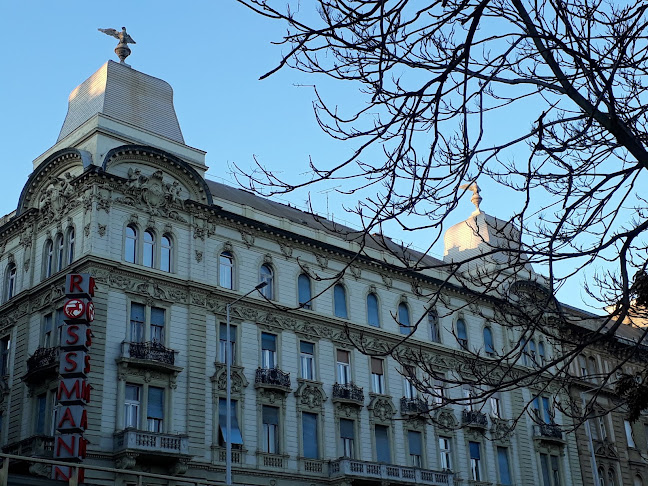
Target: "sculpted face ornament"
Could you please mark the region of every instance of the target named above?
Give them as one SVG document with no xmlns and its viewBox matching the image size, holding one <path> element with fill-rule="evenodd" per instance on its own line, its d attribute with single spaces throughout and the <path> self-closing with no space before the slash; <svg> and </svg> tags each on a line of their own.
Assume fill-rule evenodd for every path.
<svg viewBox="0 0 648 486">
<path fill-rule="evenodd" d="M 103 29 L 99 28 L 98 30 L 106 34 L 114 37 L 118 39 L 119 43 L 115 49 L 115 52 L 123 65 L 125 60 L 131 53 L 131 51 L 128 45 L 130 43 L 134 44 L 136 43 L 132 38 L 126 31 L 126 27 L 122 27 L 122 31 L 120 32 L 114 29 Z"/>
</svg>

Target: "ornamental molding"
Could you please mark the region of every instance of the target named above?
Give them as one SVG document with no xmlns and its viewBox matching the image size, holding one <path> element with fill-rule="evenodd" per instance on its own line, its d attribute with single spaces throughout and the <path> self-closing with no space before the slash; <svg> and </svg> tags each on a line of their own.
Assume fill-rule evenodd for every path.
<svg viewBox="0 0 648 486">
<path fill-rule="evenodd" d="M 370 394 L 370 402 L 367 408 L 370 412 L 370 421 L 389 424 L 396 413 L 396 409 L 391 399 L 391 397 L 383 395 Z"/>
<path fill-rule="evenodd" d="M 210 379 L 213 384 L 212 398 L 215 404 L 221 396 L 226 396 L 227 391 L 226 386 L 227 379 L 226 365 L 223 363 L 215 363 L 216 371 Z M 231 365 L 230 370 L 230 377 L 231 393 L 236 397 L 240 398 L 249 383 L 244 374 L 243 367 L 235 365 Z"/>
<path fill-rule="evenodd" d="M 361 416 L 361 412 L 362 408 L 345 402 L 338 402 L 340 401 L 334 403 L 334 411 L 336 418 L 340 419 L 341 418 L 359 420 Z"/>
<path fill-rule="evenodd" d="M 453 430 L 457 428 L 459 424 L 453 412 L 448 409 L 442 408 L 437 411 L 434 421 L 437 424 L 444 430 Z"/>
<path fill-rule="evenodd" d="M 315 253 L 315 258 L 318 264 L 322 270 L 328 268 L 329 260 L 327 256 L 323 254 L 319 253 Z"/>
<path fill-rule="evenodd" d="M 324 392 L 322 383 L 298 378 L 298 387 L 294 393 L 297 398 L 297 406 L 299 410 L 314 411 L 321 411 L 324 403 L 328 398 Z"/>
<path fill-rule="evenodd" d="M 260 406 L 264 404 L 269 405 L 280 406 L 285 409 L 286 401 L 286 394 L 284 391 L 271 388 L 257 388 L 257 406 Z"/>
<path fill-rule="evenodd" d="M 285 259 L 288 260 L 292 258 L 293 252 L 293 246 L 283 241 L 280 241 L 279 244 L 280 248 L 280 252 L 284 255 Z"/>
</svg>

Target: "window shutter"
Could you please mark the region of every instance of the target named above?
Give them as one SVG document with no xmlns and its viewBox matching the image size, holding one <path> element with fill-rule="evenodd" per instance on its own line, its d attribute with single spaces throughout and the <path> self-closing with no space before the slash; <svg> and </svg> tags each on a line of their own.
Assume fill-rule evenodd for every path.
<svg viewBox="0 0 648 486">
<path fill-rule="evenodd" d="M 422 447 L 421 434 L 420 432 L 412 431 L 408 431 L 409 453 L 411 455 L 417 455 L 422 456 Z"/>
<path fill-rule="evenodd" d="M 476 442 L 469 442 L 470 456 L 471 460 L 472 459 L 480 460 L 480 444 Z"/>
<path fill-rule="evenodd" d="M 340 419 L 340 434 L 341 438 L 354 439 L 354 423 L 352 420 L 344 419 Z"/>
<path fill-rule="evenodd" d="M 349 363 L 349 352 L 347 351 L 341 350 L 337 350 L 337 361 L 341 363 Z"/>
<path fill-rule="evenodd" d="M 153 307 L 151 309 L 151 324 L 153 325 L 160 326 L 160 327 L 164 326 L 165 320 L 165 309 Z"/>
<path fill-rule="evenodd" d="M 267 406 L 263 406 L 262 412 L 263 418 L 263 423 L 271 425 L 279 425 L 278 408 L 274 407 Z"/>
<path fill-rule="evenodd" d="M 262 349 L 272 351 L 276 351 L 276 336 L 271 334 L 262 333 Z"/>
<path fill-rule="evenodd" d="M 164 418 L 164 389 L 156 387 L 149 387 L 148 392 L 148 409 L 147 414 L 149 418 L 162 419 Z"/>
<path fill-rule="evenodd" d="M 303 353 L 310 354 L 314 354 L 314 345 L 315 344 L 302 341 L 300 343 L 300 351 Z"/>
<path fill-rule="evenodd" d="M 378 358 L 371 358 L 371 372 L 374 374 L 382 375 L 383 373 L 383 360 Z"/>
</svg>

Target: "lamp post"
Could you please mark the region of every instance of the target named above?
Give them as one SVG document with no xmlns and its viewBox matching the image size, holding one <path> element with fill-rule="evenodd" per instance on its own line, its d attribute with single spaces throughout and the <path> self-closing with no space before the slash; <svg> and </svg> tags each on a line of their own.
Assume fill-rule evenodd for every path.
<svg viewBox="0 0 648 486">
<path fill-rule="evenodd" d="M 231 438 L 231 359 L 232 361 L 231 350 L 230 321 L 230 310 L 232 306 L 255 291 L 259 291 L 267 285 L 268 281 L 263 281 L 257 285 L 247 293 L 239 297 L 226 305 L 226 345 L 225 350 L 226 372 L 226 461 L 226 486 L 232 486 L 231 459 L 231 449 L 232 445 Z"/>
</svg>

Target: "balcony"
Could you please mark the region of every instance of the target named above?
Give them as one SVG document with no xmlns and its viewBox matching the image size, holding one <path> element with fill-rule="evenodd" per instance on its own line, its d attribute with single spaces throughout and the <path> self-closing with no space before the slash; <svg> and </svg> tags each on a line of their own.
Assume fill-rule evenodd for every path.
<svg viewBox="0 0 648 486">
<path fill-rule="evenodd" d="M 113 452 L 118 453 L 125 452 L 134 453 L 141 455 L 166 456 L 172 456 L 190 458 L 189 453 L 188 436 L 184 435 L 156 433 L 138 430 L 129 428 L 114 434 L 114 445 Z"/>
<path fill-rule="evenodd" d="M 212 458 L 213 462 L 226 463 L 226 447 L 218 445 L 211 445 L 212 454 Z M 244 450 L 239 448 L 235 448 L 236 444 L 232 444 L 231 458 L 233 464 L 243 464 L 244 460 L 245 452 Z"/>
<path fill-rule="evenodd" d="M 534 438 L 541 441 L 554 443 L 559 444 L 563 444 L 566 442 L 564 441 L 562 431 L 558 425 L 554 424 L 536 424 L 533 429 L 534 431 Z"/>
<path fill-rule="evenodd" d="M 3 453 L 29 457 L 42 457 L 49 458 L 53 457 L 54 443 L 54 437 L 46 435 L 35 435 L 15 443 L 6 445 L 2 449 Z"/>
<path fill-rule="evenodd" d="M 287 393 L 291 391 L 290 373 L 284 372 L 278 368 L 257 368 L 255 375 L 255 388 L 274 389 L 282 391 Z"/>
<path fill-rule="evenodd" d="M 462 424 L 469 427 L 486 429 L 488 426 L 488 419 L 486 414 L 482 412 L 469 410 L 466 409 L 462 411 Z"/>
<path fill-rule="evenodd" d="M 183 368 L 175 366 L 176 356 L 177 352 L 164 346 L 160 343 L 155 341 L 143 342 L 131 342 L 123 341 L 121 347 L 121 354 L 117 361 L 133 367 L 151 369 L 172 373 L 172 372 L 179 373 Z"/>
<path fill-rule="evenodd" d="M 59 347 L 40 347 L 35 350 L 34 354 L 27 359 L 27 373 L 22 377 L 23 381 L 30 384 L 58 377 L 59 359 Z"/>
<path fill-rule="evenodd" d="M 332 461 L 329 463 L 329 476 L 334 479 L 343 478 L 380 481 L 383 484 L 418 484 L 434 486 L 449 486 L 453 485 L 452 473 L 435 471 L 409 467 L 361 461 L 345 458 Z"/>
<path fill-rule="evenodd" d="M 363 388 L 358 386 L 351 382 L 352 383 L 344 384 L 335 383 L 333 386 L 332 401 L 351 404 L 360 406 L 364 406 L 364 397 Z"/>
<path fill-rule="evenodd" d="M 408 415 L 419 415 L 428 413 L 429 409 L 425 401 L 419 398 L 409 398 L 403 397 L 400 401 L 400 405 L 401 415 L 405 416 Z"/>
</svg>

